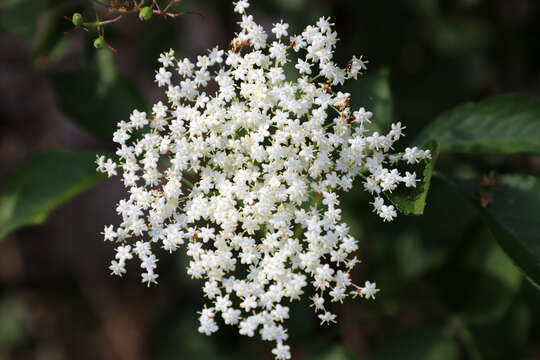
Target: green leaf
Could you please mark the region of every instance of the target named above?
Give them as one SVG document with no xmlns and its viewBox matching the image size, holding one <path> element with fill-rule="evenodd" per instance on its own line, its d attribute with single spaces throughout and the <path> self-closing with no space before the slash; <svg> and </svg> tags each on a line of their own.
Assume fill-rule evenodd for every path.
<svg viewBox="0 0 540 360">
<path fill-rule="evenodd" d="M 540 285 L 540 223 L 539 219 L 540 209 L 540 179 L 534 176 L 511 174 L 498 177 L 498 185 L 488 189 L 493 201 L 484 211 L 485 217 L 495 238 L 503 249 L 533 282 Z"/>
<path fill-rule="evenodd" d="M 64 15 L 68 17 L 70 8 L 63 8 L 61 9 L 56 9 L 41 30 L 35 40 L 32 52 L 33 56 L 36 61 L 36 65 L 40 68 L 44 68 L 50 64 L 56 62 L 63 56 L 67 49 L 72 38 L 64 33 L 69 30 L 74 26 L 63 18 Z"/>
<path fill-rule="evenodd" d="M 420 133 L 414 142 L 420 144 L 431 139 L 439 140 L 442 151 L 465 153 L 477 153 L 508 154 L 524 152 L 528 152 L 540 154 L 540 100 L 532 96 L 514 94 L 498 96 L 475 103 L 466 103 L 448 111 L 437 118 Z"/>
<path fill-rule="evenodd" d="M 71 38 L 64 33 L 73 28 L 73 24 L 65 19 L 64 16 L 70 16 L 73 12 L 74 4 L 65 0 L 6 0 L 0 3 L 0 28 L 16 36 L 25 41 L 28 45 L 32 47 L 32 54 L 38 67 L 42 68 L 60 59 L 65 52 Z"/>
<path fill-rule="evenodd" d="M 31 42 L 36 32 L 37 24 L 39 18 L 48 7 L 48 1 L 42 0 L 4 0 L 0 6 L 0 27 L 6 31 L 16 36 L 29 43 Z"/>
<path fill-rule="evenodd" d="M 501 360 L 514 358 L 515 354 L 519 354 L 525 346 L 530 335 L 531 327 L 537 318 L 532 313 L 528 305 L 524 303 L 516 302 L 512 306 L 499 321 L 481 326 L 471 326 L 471 332 L 480 351 L 484 356 L 485 359 L 501 359 Z"/>
<path fill-rule="evenodd" d="M 23 226 L 40 224 L 44 222 L 51 211 L 83 191 L 89 188 L 103 177 L 95 172 L 95 154 L 88 152 L 83 153 L 60 151 L 54 151 L 31 156 L 22 162 L 4 181 L 0 195 L 0 239 L 4 237 L 9 233 Z"/>
<path fill-rule="evenodd" d="M 445 274 L 444 287 L 445 296 L 443 298 L 450 303 L 455 312 L 468 323 L 481 324 L 492 323 L 500 319 L 509 308 L 520 288 L 522 276 L 519 270 L 503 251 L 485 224 L 476 222 L 465 235 L 463 241 L 463 246 L 456 252 L 456 256 L 450 263 Z"/>
<path fill-rule="evenodd" d="M 89 71 L 60 74 L 55 74 L 50 76 L 51 81 L 54 88 L 57 102 L 62 111 L 74 121 L 89 132 L 103 139 L 110 141 L 115 130 L 117 123 L 123 119 L 127 120 L 131 112 L 135 109 L 143 111 L 147 108 L 145 102 L 140 94 L 129 81 L 119 74 L 112 53 L 107 49 L 96 51 L 96 56 Z"/>
<path fill-rule="evenodd" d="M 0 300 L 0 347 L 5 350 L 20 346 L 29 336 L 30 331 L 29 320 L 29 315 L 21 300 L 13 296 L 6 296 Z"/>
<path fill-rule="evenodd" d="M 439 145 L 437 141 L 431 141 L 422 146 L 423 149 L 431 151 L 432 158 L 429 160 L 425 160 L 413 167 L 415 172 L 422 175 L 415 188 L 407 188 L 403 186 L 399 187 L 391 193 L 387 195 L 389 199 L 396 207 L 399 211 L 405 214 L 418 215 L 423 214 L 432 176 L 439 152 Z"/>
<path fill-rule="evenodd" d="M 459 348 L 455 340 L 452 338 L 451 333 L 442 327 L 436 326 L 423 326 L 417 328 L 402 330 L 388 337 L 385 337 L 377 348 L 372 352 L 368 358 L 370 360 L 392 360 L 396 359 L 405 360 L 448 360 L 459 359 Z"/>
<path fill-rule="evenodd" d="M 458 191 L 473 201 L 478 207 L 482 216 L 486 221 L 494 237 L 505 252 L 530 280 L 538 287 L 540 283 L 540 223 L 537 218 L 540 213 L 540 178 L 534 176 L 517 174 L 509 174 L 496 176 L 496 182 L 488 186 L 481 186 L 476 180 L 459 180 L 455 183 L 440 174 L 439 178 L 444 179 Z M 485 208 L 479 205 L 479 196 L 489 200 Z"/>
<path fill-rule="evenodd" d="M 389 80 L 389 76 L 390 72 L 386 67 L 373 73 L 369 72 L 365 75 L 358 76 L 358 80 L 350 80 L 350 85 L 348 91 L 351 92 L 351 111 L 355 111 L 362 107 L 373 113 L 372 123 L 367 126 L 372 131 L 384 132 L 390 129 L 393 117 L 393 103 Z"/>
</svg>

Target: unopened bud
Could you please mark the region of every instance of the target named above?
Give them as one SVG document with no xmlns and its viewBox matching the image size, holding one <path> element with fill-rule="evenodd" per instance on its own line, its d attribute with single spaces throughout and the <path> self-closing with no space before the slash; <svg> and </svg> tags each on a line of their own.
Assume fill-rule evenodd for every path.
<svg viewBox="0 0 540 360">
<path fill-rule="evenodd" d="M 72 17 L 72 21 L 73 25 L 77 27 L 82 25 L 84 21 L 83 16 L 79 13 L 74 13 Z"/>
<path fill-rule="evenodd" d="M 151 7 L 150 6 L 146 6 L 142 8 L 141 8 L 139 12 L 139 17 L 141 21 L 147 21 L 151 19 L 153 15 L 153 11 Z"/>
<path fill-rule="evenodd" d="M 96 49 L 100 49 L 105 47 L 106 45 L 106 43 L 103 37 L 99 36 L 101 37 L 99 37 L 95 39 L 93 44 Z"/>
</svg>

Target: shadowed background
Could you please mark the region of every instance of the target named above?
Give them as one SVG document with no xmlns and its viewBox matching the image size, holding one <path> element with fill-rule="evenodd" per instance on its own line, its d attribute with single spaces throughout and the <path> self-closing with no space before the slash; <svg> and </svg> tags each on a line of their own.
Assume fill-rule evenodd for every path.
<svg viewBox="0 0 540 360">
<path fill-rule="evenodd" d="M 359 257 L 364 261 L 353 274 L 359 284 L 368 278 L 382 289 L 375 301 L 351 300 L 330 307 L 338 316 L 338 324 L 322 327 L 306 301 L 292 304 L 288 326 L 293 358 L 311 360 L 383 359 L 540 359 L 540 295 L 506 257 L 469 204 L 453 197 L 444 184 L 434 181 L 424 217 L 401 217 L 386 225 L 372 212 L 360 184 L 343 198 L 344 216 L 360 242 Z M 210 359 L 271 359 L 271 344 L 238 335 L 234 327 L 222 326 L 211 338 L 198 333 L 197 312 L 203 304 L 200 281 L 190 280 L 185 271 L 186 259 L 182 248 L 172 256 L 160 251 L 159 285 L 146 288 L 140 281 L 140 270 L 134 261 L 123 279 L 110 276 L 107 267 L 114 254 L 112 244 L 102 242 L 103 226 L 119 222 L 113 208 L 124 192 L 118 179 L 106 180 L 52 212 L 45 224 L 12 232 L 0 244 L 0 359 Z M 187 13 L 175 19 L 154 18 L 144 24 L 134 15 L 106 28 L 106 40 L 118 51 L 101 56 L 92 46 L 95 34 L 78 31 L 63 36 L 72 24 L 63 18 L 79 10 L 88 20 L 93 17 L 92 3 L 85 1 L 60 1 L 7 0 L 0 4 L 0 188 L 6 176 L 25 158 L 40 151 L 56 149 L 84 150 L 91 153 L 113 151 L 109 132 L 115 122 L 128 117 L 131 109 L 165 99 L 153 81 L 159 53 L 173 47 L 177 56 L 193 58 L 216 45 L 226 48 L 236 29 L 231 3 L 224 1 L 182 1 L 174 10 Z M 433 118 L 461 102 L 509 92 L 540 93 L 540 5 L 532 0 L 503 1 L 474 0 L 352 1 L 273 0 L 251 2 L 255 20 L 267 28 L 282 18 L 291 24 L 290 33 L 298 32 L 322 16 L 330 16 L 340 37 L 335 57 L 342 66 L 354 53 L 369 60 L 367 75 L 357 81 L 373 84 L 374 96 L 351 84 L 353 102 L 381 107 L 378 111 L 407 126 L 406 132 L 411 138 Z M 540 159 L 530 155 L 516 155 L 508 158 L 488 157 L 481 161 L 458 157 L 479 169 L 540 174 Z M 455 156 L 443 156 L 440 167 L 453 169 Z M 112 72 L 114 83 L 106 82 Z"/>
</svg>

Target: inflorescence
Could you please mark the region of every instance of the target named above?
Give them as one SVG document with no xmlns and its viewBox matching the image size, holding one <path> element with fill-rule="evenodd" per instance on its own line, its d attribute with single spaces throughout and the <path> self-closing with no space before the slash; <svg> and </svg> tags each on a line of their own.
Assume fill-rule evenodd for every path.
<svg viewBox="0 0 540 360">
<path fill-rule="evenodd" d="M 262 339 L 276 343 L 272 353 L 279 359 L 290 359 L 290 347 L 285 344 L 288 334 L 282 322 L 290 317 L 287 302 L 300 299 L 307 291 L 322 323 L 335 322 L 336 316 L 325 307 L 328 302 L 341 302 L 349 295 L 373 298 L 378 290 L 375 283 L 365 282 L 363 287 L 352 284 L 350 272 L 359 261 L 353 254 L 359 246 L 342 219 L 338 191 L 350 191 L 355 178 L 361 177 L 364 188 L 374 196 L 373 209 L 386 222 L 397 217 L 395 206 L 384 202 L 382 194 L 399 186 L 416 187 L 416 173 L 401 174 L 394 166 L 399 161 L 413 164 L 430 157 L 431 152 L 409 147 L 402 153 L 390 153 L 393 144 L 403 136 L 401 123 L 394 124 L 386 135 L 366 130 L 372 114 L 363 108 L 351 111 L 350 94 L 332 89 L 366 70 L 366 62 L 354 56 L 343 69 L 332 61 L 337 36 L 328 18 L 320 18 L 315 26 L 308 26 L 299 36 L 288 36 L 288 23 L 278 22 L 272 30 L 275 41 L 246 12 L 248 0 L 235 2 L 235 12 L 241 15 L 240 29 L 227 51 L 215 48 L 193 62 L 188 59 L 176 59 L 172 49 L 159 57 L 161 66 L 155 76 L 157 84 L 165 89 L 168 103 L 159 102 L 153 106 L 151 115 L 134 110 L 128 122 L 121 120 L 112 140 L 119 144 L 117 161 L 100 156 L 97 161 L 99 170 L 113 177 L 120 166 L 129 197 L 120 201 L 116 209 L 123 219 L 118 227 L 105 226 L 104 238 L 118 244 L 110 269 L 115 276 L 126 274 L 126 261 L 139 257 L 143 283 L 157 283 L 155 247 L 172 252 L 184 245 L 191 260 L 186 272 L 193 278 L 204 280 L 203 292 L 209 303 L 200 313 L 200 332 L 209 335 L 218 330 L 218 322 L 238 326 L 240 334 L 252 337 L 258 332 Z"/>
</svg>

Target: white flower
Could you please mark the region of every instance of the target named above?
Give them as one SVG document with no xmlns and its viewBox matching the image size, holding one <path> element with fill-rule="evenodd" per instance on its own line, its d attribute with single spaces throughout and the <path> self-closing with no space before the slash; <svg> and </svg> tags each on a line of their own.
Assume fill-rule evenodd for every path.
<svg viewBox="0 0 540 360">
<path fill-rule="evenodd" d="M 137 129 L 140 128 L 144 127 L 148 122 L 145 112 L 139 112 L 138 110 L 134 110 L 132 114 L 130 116 L 130 126 Z"/>
<path fill-rule="evenodd" d="M 248 1 L 246 0 L 241 0 L 237 2 L 236 2 L 235 6 L 234 11 L 240 14 L 242 14 L 246 11 L 244 10 L 250 6 L 250 5 Z"/>
<path fill-rule="evenodd" d="M 194 65 L 189 59 L 185 58 L 181 61 L 178 61 L 177 68 L 178 74 L 182 76 L 188 77 L 192 76 L 193 68 L 194 70 Z"/>
<path fill-rule="evenodd" d="M 382 217 L 384 221 L 392 221 L 397 215 L 397 214 L 393 205 L 388 205 L 390 206 L 384 205 L 382 205 L 381 209 L 379 212 L 379 216 L 381 216 Z"/>
<path fill-rule="evenodd" d="M 225 324 L 230 325 L 234 325 L 238 323 L 240 317 L 241 311 L 236 309 L 229 308 L 224 312 L 222 314 Z"/>
<path fill-rule="evenodd" d="M 280 360 L 284 360 L 291 359 L 290 348 L 288 345 L 284 345 L 280 343 L 279 342 L 273 350 L 272 348 L 272 352 L 276 357 L 276 359 Z"/>
<path fill-rule="evenodd" d="M 312 72 L 310 68 L 311 67 L 310 63 L 301 59 L 298 59 L 298 63 L 295 66 L 296 70 L 297 68 L 299 72 L 301 74 L 311 74 Z"/>
<path fill-rule="evenodd" d="M 358 74 L 363 70 L 367 70 L 366 61 L 363 61 L 361 57 L 359 59 L 355 57 L 357 56 L 353 56 L 353 57 L 349 63 L 348 71 L 349 71 L 351 77 L 355 79 L 356 79 Z"/>
<path fill-rule="evenodd" d="M 125 245 L 127 246 L 121 246 L 117 247 L 116 252 L 116 256 L 114 256 L 122 262 L 125 262 L 126 259 L 132 259 L 133 257 L 133 255 L 131 253 L 131 246 L 129 245 Z"/>
<path fill-rule="evenodd" d="M 165 52 L 161 54 L 158 60 L 165 68 L 170 66 L 172 65 L 175 58 L 174 57 L 174 50 L 170 49 L 169 52 Z"/>
<path fill-rule="evenodd" d="M 356 111 L 353 113 L 355 121 L 361 123 L 359 124 L 363 124 L 365 122 L 370 122 L 371 117 L 373 116 L 372 112 L 367 111 L 362 107 L 357 111 Z"/>
<path fill-rule="evenodd" d="M 112 260 L 110 265 L 109 268 L 110 269 L 112 274 L 116 275 L 121 276 L 125 273 L 126 273 L 125 265 L 122 261 L 118 262 L 114 260 Z"/>
<path fill-rule="evenodd" d="M 407 163 L 411 164 L 416 163 L 424 159 L 430 159 L 431 157 L 430 151 L 428 150 L 425 151 L 417 148 L 418 147 L 414 147 L 412 148 L 406 148 L 402 158 L 407 161 Z"/>
<path fill-rule="evenodd" d="M 109 226 L 105 226 L 104 231 L 104 240 L 107 241 L 112 241 L 117 237 L 117 233 L 114 231 L 114 227 L 111 225 Z"/>
<path fill-rule="evenodd" d="M 318 315 L 318 316 L 321 320 L 321 325 L 325 323 L 325 322 L 329 324 L 332 322 L 336 322 L 335 319 L 336 319 L 336 315 L 331 313 L 327 311 L 327 312 Z"/>
<path fill-rule="evenodd" d="M 370 283 L 368 280 L 367 282 L 366 280 L 365 285 L 360 291 L 361 296 L 365 297 L 367 299 L 372 298 L 374 299 L 375 298 L 375 294 L 380 290 L 376 288 L 376 283 Z"/>
<path fill-rule="evenodd" d="M 172 73 L 168 72 L 164 67 L 161 67 L 155 77 L 155 79 L 158 83 L 158 86 L 170 85 L 170 80 L 172 76 Z"/>
<path fill-rule="evenodd" d="M 358 250 L 358 243 L 342 220 L 339 192 L 351 189 L 354 180 L 361 176 L 364 189 L 376 196 L 371 203 L 374 211 L 383 221 L 391 221 L 398 215 L 394 205 L 384 203 L 384 194 L 400 187 L 415 187 L 416 173 L 397 169 L 397 164 L 413 164 L 431 157 L 431 152 L 409 147 L 403 153 L 393 153 L 392 147 L 403 135 L 403 126 L 396 122 L 387 134 L 369 133 L 366 127 L 374 114 L 362 107 L 354 111 L 349 107 L 351 94 L 331 88 L 357 77 L 366 67 L 364 61 L 355 57 L 342 69 L 333 59 L 337 36 L 329 19 L 323 18 L 286 43 L 280 39 L 288 36 L 288 23 L 277 23 L 272 30 L 278 40 L 267 44 L 268 34 L 245 12 L 250 2 L 242 0 L 235 3 L 235 11 L 241 15 L 240 29 L 227 52 L 216 47 L 195 60 L 175 59 L 173 50 L 160 55 L 161 66 L 155 76 L 158 86 L 165 88 L 166 101 L 154 103 L 150 116 L 134 109 L 128 121 L 120 121 L 112 139 L 118 144 L 118 162 L 100 155 L 96 160 L 98 170 L 112 176 L 120 171 L 128 195 L 115 206 L 120 218 L 120 226 L 106 226 L 103 232 L 104 240 L 117 242 L 115 258 L 108 268 L 119 277 L 126 272 L 126 262 L 136 256 L 140 263 L 142 281 L 148 285 L 158 280 L 158 247 L 170 253 L 185 247 L 190 260 L 186 272 L 193 278 L 204 279 L 203 293 L 210 305 L 201 310 L 199 332 L 209 335 L 219 330 L 215 317 L 222 317 L 224 324 L 237 326 L 240 334 L 275 342 L 272 352 L 278 360 L 291 358 L 285 323 L 290 316 L 288 302 L 309 296 L 322 324 L 335 322 L 337 317 L 325 309 L 325 301 L 342 302 L 349 295 L 373 299 L 378 289 L 368 281 L 363 288 L 353 285 L 350 274 L 359 261 L 353 253 Z M 284 69 L 290 58 L 301 76 L 297 79 L 286 78 Z"/>
<path fill-rule="evenodd" d="M 289 24 L 281 22 L 280 23 L 276 23 L 273 28 L 272 31 L 278 39 L 284 36 L 287 36 L 288 34 L 287 29 L 289 28 Z"/>
<path fill-rule="evenodd" d="M 416 187 L 416 182 L 420 180 L 418 180 L 416 179 L 416 175 L 415 173 L 411 173 L 407 171 L 405 176 L 402 179 L 406 187 Z"/>
</svg>

